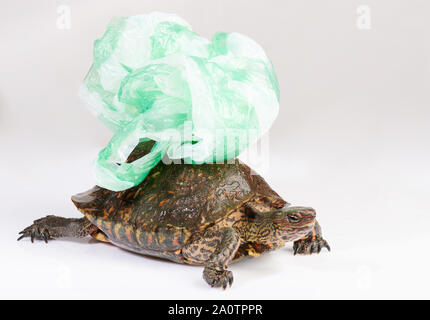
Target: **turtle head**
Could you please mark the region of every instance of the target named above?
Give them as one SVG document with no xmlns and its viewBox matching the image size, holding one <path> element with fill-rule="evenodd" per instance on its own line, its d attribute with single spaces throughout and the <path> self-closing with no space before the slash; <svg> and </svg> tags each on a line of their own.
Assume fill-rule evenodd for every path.
<svg viewBox="0 0 430 320">
<path fill-rule="evenodd" d="M 273 217 L 273 222 L 274 228 L 278 230 L 280 237 L 286 242 L 290 241 L 294 241 L 305 236 L 311 231 L 314 226 L 315 222 L 316 213 L 314 209 L 309 207 L 303 207 L 295 206 L 293 207 L 289 207 L 283 208 L 278 211 L 274 212 Z"/>
<path fill-rule="evenodd" d="M 314 227 L 316 214 L 314 209 L 309 207 L 291 206 L 285 206 L 280 208 L 274 207 L 266 208 L 266 210 L 261 210 L 261 208 L 256 207 L 252 206 L 248 206 L 247 214 L 249 218 L 249 230 L 248 232 L 251 236 L 251 241 L 255 241 L 261 243 L 271 243 L 281 241 L 287 242 L 294 241 L 303 237 L 309 233 L 312 229 Z"/>
</svg>

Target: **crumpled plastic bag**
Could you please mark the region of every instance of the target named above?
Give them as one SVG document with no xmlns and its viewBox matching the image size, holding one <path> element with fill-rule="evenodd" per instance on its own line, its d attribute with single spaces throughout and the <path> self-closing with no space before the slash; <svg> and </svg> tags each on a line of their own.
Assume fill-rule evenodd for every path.
<svg viewBox="0 0 430 320">
<path fill-rule="evenodd" d="M 80 95 L 94 114 L 114 132 L 112 140 L 99 154 L 94 167 L 97 185 L 115 191 L 125 190 L 141 183 L 149 172 L 166 155 L 171 159 L 183 159 L 188 163 L 218 163 L 235 157 L 267 131 L 278 114 L 279 104 L 279 88 L 273 67 L 262 48 L 253 40 L 239 33 L 216 33 L 210 41 L 193 32 L 189 24 L 176 15 L 156 12 L 147 15 L 113 18 L 103 36 L 94 42 L 94 61 L 80 89 Z M 149 139 L 156 141 L 150 153 L 131 163 L 124 163 L 138 143 Z"/>
</svg>

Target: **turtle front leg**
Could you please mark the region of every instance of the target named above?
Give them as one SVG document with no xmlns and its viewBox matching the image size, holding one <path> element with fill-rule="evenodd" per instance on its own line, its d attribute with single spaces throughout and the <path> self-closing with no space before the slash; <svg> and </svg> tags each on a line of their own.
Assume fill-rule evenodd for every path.
<svg viewBox="0 0 430 320">
<path fill-rule="evenodd" d="M 294 242 L 293 247 L 294 251 L 294 255 L 299 254 L 306 254 L 319 253 L 323 248 L 327 248 L 328 251 L 330 251 L 330 247 L 326 240 L 323 239 L 322 234 L 321 228 L 318 222 L 316 220 L 314 227 L 309 234 L 305 236 L 305 237 Z"/>
<path fill-rule="evenodd" d="M 233 275 L 231 271 L 227 270 L 227 267 L 229 263 L 234 257 L 240 245 L 240 236 L 232 227 L 224 227 L 212 232 L 210 237 L 206 239 L 208 244 L 214 240 L 218 240 L 217 246 L 206 262 L 203 274 L 204 280 L 212 287 L 221 287 L 224 289 L 232 284 L 233 280 Z"/>
<path fill-rule="evenodd" d="M 34 239 L 43 240 L 47 243 L 49 239 L 53 239 L 63 237 L 71 237 L 82 238 L 96 231 L 98 228 L 92 224 L 87 218 L 66 218 L 49 215 L 48 216 L 34 221 L 32 225 L 18 233 L 22 235 L 16 240 L 20 240 L 25 237 L 30 237 L 33 243 Z"/>
</svg>

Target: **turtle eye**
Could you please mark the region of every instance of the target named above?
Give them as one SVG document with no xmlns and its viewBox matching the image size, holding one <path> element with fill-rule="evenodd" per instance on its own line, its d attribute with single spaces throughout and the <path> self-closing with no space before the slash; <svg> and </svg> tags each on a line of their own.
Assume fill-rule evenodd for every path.
<svg viewBox="0 0 430 320">
<path fill-rule="evenodd" d="M 299 214 L 294 213 L 289 215 L 288 214 L 288 219 L 290 223 L 298 223 L 300 221 L 300 217 L 301 218 Z"/>
</svg>

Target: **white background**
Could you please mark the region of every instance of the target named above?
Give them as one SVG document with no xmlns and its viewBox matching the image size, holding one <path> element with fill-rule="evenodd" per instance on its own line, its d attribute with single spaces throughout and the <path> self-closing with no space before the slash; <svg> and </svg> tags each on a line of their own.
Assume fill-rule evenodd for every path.
<svg viewBox="0 0 430 320">
<path fill-rule="evenodd" d="M 342 0 L 330 1 L 244 1 L 166 1 L 127 0 L 117 1 L 44 1 L 2 0 L 0 9 L 0 298 L 163 298 L 240 299 L 344 298 L 430 298 L 429 215 L 430 178 L 429 126 L 430 114 L 430 2 L 414 0 L 392 0 L 366 1 L 371 10 L 371 30 L 357 29 L 357 8 L 363 2 Z M 225 291 L 209 288 L 202 279 L 202 268 L 177 264 L 133 254 L 112 246 L 92 240 L 56 240 L 49 243 L 16 240 L 19 231 L 41 216 L 53 214 L 69 217 L 81 216 L 70 200 L 70 195 L 89 189 L 95 182 L 90 165 L 97 153 L 110 139 L 111 133 L 91 115 L 77 95 L 77 90 L 92 61 L 92 42 L 102 35 L 111 16 L 149 13 L 154 10 L 176 13 L 191 23 L 197 33 L 210 38 L 216 31 L 238 31 L 251 37 L 262 45 L 273 62 L 281 87 L 281 111 L 270 132 L 269 164 L 263 175 L 277 192 L 292 204 L 313 206 L 333 251 L 311 256 L 293 256 L 291 246 L 260 258 L 230 265 L 235 277 L 233 287 Z M 71 28 L 64 30 L 57 27 L 57 7 L 65 4 L 71 8 Z"/>
</svg>

